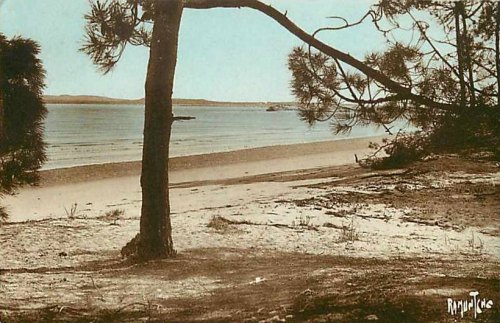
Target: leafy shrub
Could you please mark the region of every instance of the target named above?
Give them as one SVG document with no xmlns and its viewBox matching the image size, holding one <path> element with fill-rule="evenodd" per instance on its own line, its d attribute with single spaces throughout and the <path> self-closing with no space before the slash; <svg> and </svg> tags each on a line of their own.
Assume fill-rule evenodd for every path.
<svg viewBox="0 0 500 323">
<path fill-rule="evenodd" d="M 363 166 L 366 166 L 375 169 L 387 169 L 401 167 L 409 163 L 417 160 L 425 156 L 428 152 L 428 138 L 425 134 L 419 133 L 414 134 L 405 134 L 396 136 L 396 138 L 392 140 L 386 139 L 383 140 L 382 144 L 372 143 L 370 144 L 370 148 L 374 149 L 375 153 L 371 156 L 358 162 Z M 381 158 L 377 154 L 382 150 L 387 155 Z"/>
<path fill-rule="evenodd" d="M 469 109 L 453 114 L 448 114 L 436 118 L 436 122 L 432 128 L 412 134 L 399 134 L 392 140 L 384 139 L 382 144 L 371 143 L 370 148 L 374 149 L 374 154 L 358 162 L 363 166 L 367 166 L 374 169 L 385 169 L 401 167 L 418 160 L 432 153 L 457 153 L 471 149 L 491 151 L 494 160 L 500 160 L 500 111 L 491 106 L 485 105 L 480 105 L 473 109 Z M 378 156 L 381 151 L 385 153 L 384 157 Z"/>
</svg>

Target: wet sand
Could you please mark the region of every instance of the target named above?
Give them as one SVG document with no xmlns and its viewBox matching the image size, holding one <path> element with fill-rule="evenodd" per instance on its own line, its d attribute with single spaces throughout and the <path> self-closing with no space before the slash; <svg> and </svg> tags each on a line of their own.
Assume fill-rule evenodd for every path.
<svg viewBox="0 0 500 323">
<path fill-rule="evenodd" d="M 383 137 L 370 137 L 364 138 L 346 139 L 312 143 L 273 146 L 225 152 L 177 157 L 170 158 L 171 182 L 190 180 L 220 179 L 237 176 L 251 175 L 316 167 L 349 164 L 355 163 L 354 153 L 360 157 L 369 152 L 368 145 L 371 141 L 380 142 Z M 141 161 L 101 164 L 46 170 L 41 172 L 41 186 L 49 186 L 131 176 L 139 176 L 141 171 Z"/>
</svg>

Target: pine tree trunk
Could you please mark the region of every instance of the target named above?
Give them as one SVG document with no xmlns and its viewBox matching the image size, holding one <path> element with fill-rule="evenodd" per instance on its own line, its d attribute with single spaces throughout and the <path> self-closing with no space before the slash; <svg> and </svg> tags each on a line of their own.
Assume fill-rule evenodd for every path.
<svg viewBox="0 0 500 323">
<path fill-rule="evenodd" d="M 145 113 L 144 138 L 141 179 L 142 195 L 142 204 L 140 226 L 140 235 L 138 247 L 138 255 L 142 260 L 157 258 L 169 257 L 175 254 L 171 233 L 168 168 L 170 135 L 173 120 L 172 101 L 173 84 L 177 57 L 178 35 L 182 13 L 182 0 L 170 0 L 168 1 L 156 1 L 154 23 L 145 88 Z"/>
<path fill-rule="evenodd" d="M 466 87 L 464 75 L 464 68 L 463 49 L 463 45 L 460 24 L 460 14 L 459 3 L 455 1 L 454 8 L 454 13 L 455 27 L 456 37 L 457 53 L 458 69 L 459 73 L 460 93 L 460 106 L 463 111 L 466 105 Z"/>
<path fill-rule="evenodd" d="M 0 147 L 2 143 L 3 145 L 3 141 L 5 138 L 5 114 L 3 100 L 3 93 L 2 95 L 3 87 L 2 89 L 0 84 Z M 1 74 L 1 70 L 0 72 Z"/>
<path fill-rule="evenodd" d="M 462 24 L 463 36 L 462 35 L 463 43 L 463 49 L 465 61 L 467 67 L 468 73 L 470 92 L 470 104 L 472 108 L 476 107 L 476 98 L 473 66 L 472 61 L 472 57 L 474 53 L 472 51 L 469 44 L 466 16 L 464 5 L 462 1 L 458 1 L 459 6 L 460 14 L 462 20 Z"/>
<path fill-rule="evenodd" d="M 2 64 L 0 61 L 0 148 L 3 143 L 3 141 L 5 138 L 5 131 L 6 133 L 5 127 L 6 129 L 5 122 L 5 116 L 4 101 L 3 94 L 6 88 L 6 82 L 5 82 L 2 68 Z"/>
<path fill-rule="evenodd" d="M 497 107 L 500 108 L 500 3 L 498 3 L 496 7 L 496 16 L 495 43 L 496 58 L 497 86 Z"/>
</svg>

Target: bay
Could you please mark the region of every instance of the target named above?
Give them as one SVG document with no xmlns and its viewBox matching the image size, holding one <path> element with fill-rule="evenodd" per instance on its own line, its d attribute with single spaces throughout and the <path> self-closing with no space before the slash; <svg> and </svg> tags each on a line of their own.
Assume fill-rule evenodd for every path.
<svg viewBox="0 0 500 323">
<path fill-rule="evenodd" d="M 226 151 L 267 146 L 303 143 L 349 138 L 376 136 L 384 134 L 384 129 L 373 127 L 355 127 L 350 134 L 333 135 L 329 123 L 325 122 L 311 127 L 299 119 L 296 111 L 282 111 L 268 112 L 262 107 L 218 106 L 174 106 L 175 116 L 192 116 L 196 119 L 175 122 L 173 127 L 170 150 L 172 156 L 182 156 Z M 92 164 L 140 160 L 142 152 L 142 139 L 144 116 L 144 107 L 140 105 L 75 105 L 67 104 L 63 105 L 47 104 L 49 112 L 45 124 L 45 140 L 48 145 L 47 150 L 48 160 L 42 169 L 50 169 Z"/>
</svg>

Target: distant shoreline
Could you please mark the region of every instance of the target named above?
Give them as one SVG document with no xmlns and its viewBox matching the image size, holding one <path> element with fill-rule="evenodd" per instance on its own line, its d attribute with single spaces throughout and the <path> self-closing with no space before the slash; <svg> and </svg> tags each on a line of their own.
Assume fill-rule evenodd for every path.
<svg viewBox="0 0 500 323">
<path fill-rule="evenodd" d="M 145 101 L 144 98 L 138 99 L 121 99 L 98 96 L 78 95 L 79 96 L 69 95 L 44 95 L 44 102 L 47 104 L 74 104 L 78 105 L 97 104 L 117 104 L 140 105 L 144 105 Z M 235 102 L 213 101 L 202 99 L 191 99 L 173 98 L 173 105 L 194 106 L 228 106 L 251 107 L 266 107 L 278 105 L 289 106 L 294 106 L 297 104 L 293 102 Z"/>
</svg>

